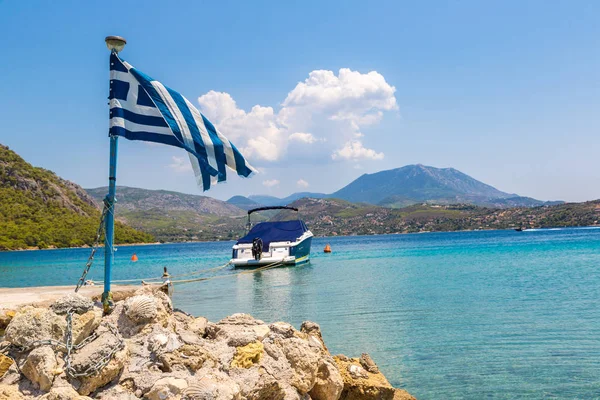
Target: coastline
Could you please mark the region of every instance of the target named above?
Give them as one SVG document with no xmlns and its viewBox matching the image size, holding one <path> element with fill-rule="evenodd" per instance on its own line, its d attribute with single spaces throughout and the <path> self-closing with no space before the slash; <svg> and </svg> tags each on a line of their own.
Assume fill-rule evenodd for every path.
<svg viewBox="0 0 600 400">
<path fill-rule="evenodd" d="M 489 228 L 483 228 L 481 229 L 451 230 L 445 231 L 430 231 L 408 232 L 399 232 L 376 234 L 337 235 L 319 236 L 314 236 L 314 238 L 319 239 L 343 237 L 363 237 L 379 236 L 412 235 L 436 233 L 480 232 L 491 232 L 514 231 L 514 228 L 497 229 Z M 207 243 L 235 242 L 235 239 L 228 239 L 226 240 L 208 240 L 188 241 L 166 242 L 134 243 L 116 244 L 115 247 L 149 246 L 154 245 L 182 244 Z M 43 249 L 35 247 L 24 249 L 0 250 L 0 253 L 35 251 L 46 251 L 76 249 L 90 249 L 92 246 L 86 246 L 66 247 L 50 247 Z M 546 227 L 532 227 L 523 230 L 525 231 L 563 230 L 574 229 L 600 229 L 600 225 L 584 225 L 580 226 L 568 226 Z M 103 243 L 97 248 L 104 248 Z"/>
<path fill-rule="evenodd" d="M 73 293 L 74 289 L 74 285 L 68 286 L 48 286 L 28 287 L 8 288 L 0 287 L 0 309 L 10 309 L 19 308 L 28 305 L 43 306 L 51 303 L 66 295 Z M 95 285 L 93 286 L 82 286 L 79 291 L 79 294 L 89 297 L 96 297 L 101 295 L 103 291 L 103 285 Z M 115 293 L 127 293 L 139 288 L 139 285 L 112 285 L 112 288 Z"/>
</svg>

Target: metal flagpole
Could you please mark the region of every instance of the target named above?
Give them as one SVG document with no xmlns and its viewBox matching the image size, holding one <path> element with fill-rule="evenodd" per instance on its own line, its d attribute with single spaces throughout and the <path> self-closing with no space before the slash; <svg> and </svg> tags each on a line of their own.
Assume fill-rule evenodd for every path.
<svg viewBox="0 0 600 400">
<path fill-rule="evenodd" d="M 116 174 L 117 162 L 118 136 L 110 135 L 110 150 L 109 173 L 109 190 L 105 200 L 105 205 L 108 209 L 105 219 L 105 260 L 104 283 L 104 291 L 102 297 L 102 302 L 105 313 L 109 313 L 113 305 L 111 290 L 111 276 L 114 253 L 114 208 L 116 189 Z M 107 46 L 111 52 L 117 53 L 123 49 L 126 43 L 124 38 L 117 36 L 109 36 L 104 39 Z"/>
</svg>

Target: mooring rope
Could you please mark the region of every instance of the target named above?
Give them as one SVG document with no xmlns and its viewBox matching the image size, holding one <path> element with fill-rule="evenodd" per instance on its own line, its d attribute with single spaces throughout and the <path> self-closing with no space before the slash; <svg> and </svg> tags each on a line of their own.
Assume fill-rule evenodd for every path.
<svg viewBox="0 0 600 400">
<path fill-rule="evenodd" d="M 170 280 L 170 283 L 174 284 L 178 284 L 195 282 L 206 281 L 214 279 L 226 278 L 246 274 L 250 274 L 264 271 L 284 265 L 280 260 L 276 262 L 272 263 L 265 266 L 254 269 L 241 271 L 237 273 L 233 274 L 218 275 L 210 277 L 189 279 L 185 280 Z"/>
<path fill-rule="evenodd" d="M 228 263 L 212 268 L 194 271 L 187 273 L 174 275 L 170 275 L 169 278 L 177 278 L 187 276 L 203 274 L 220 270 L 229 266 L 232 262 L 226 262 Z M 148 281 L 161 280 L 165 278 L 161 276 L 160 277 L 142 278 L 129 279 L 117 280 L 111 280 L 111 282 L 116 283 L 134 282 L 141 281 Z"/>
</svg>

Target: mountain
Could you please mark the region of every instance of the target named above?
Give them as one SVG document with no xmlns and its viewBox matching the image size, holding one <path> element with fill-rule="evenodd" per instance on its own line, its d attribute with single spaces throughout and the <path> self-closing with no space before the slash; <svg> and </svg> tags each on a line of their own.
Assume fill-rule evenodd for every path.
<svg viewBox="0 0 600 400">
<path fill-rule="evenodd" d="M 61 178 L 51 171 L 32 166 L 7 147 L 0 144 L 0 250 L 10 250 L 14 249 L 81 246 L 93 244 L 99 223 L 100 214 L 98 203 L 79 186 Z M 151 235 L 137 231 L 121 223 L 116 223 L 115 238 L 116 243 L 150 242 L 154 240 Z"/>
<path fill-rule="evenodd" d="M 247 197 L 247 198 L 254 202 L 263 206 L 276 206 L 281 205 L 282 199 L 277 197 L 266 195 L 251 195 Z"/>
<path fill-rule="evenodd" d="M 420 203 L 453 204 L 465 203 L 488 206 L 531 206 L 544 205 L 544 202 L 529 198 L 523 198 L 515 194 L 509 194 L 477 180 L 453 168 L 438 168 L 416 164 L 370 174 L 365 174 L 338 191 L 329 196 L 355 202 L 362 202 L 390 207 L 401 207 L 411 204 Z"/>
<path fill-rule="evenodd" d="M 329 197 L 328 195 L 323 193 L 303 192 L 296 192 L 284 198 L 280 198 L 272 196 L 266 195 L 251 195 L 247 198 L 257 203 L 264 206 L 283 206 L 288 205 L 293 202 L 301 198 L 322 198 Z"/>
<path fill-rule="evenodd" d="M 237 207 L 243 210 L 248 210 L 262 206 L 260 204 L 248 198 L 243 196 L 238 195 L 230 198 L 227 202 L 228 203 Z"/>
<path fill-rule="evenodd" d="M 165 241 L 216 240 L 237 238 L 244 228 L 244 218 L 246 214 L 244 210 L 226 202 L 209 197 L 162 190 L 151 190 L 120 186 L 117 189 L 116 218 L 138 229 L 150 233 L 160 240 Z M 107 193 L 107 187 L 85 189 L 97 201 L 101 201 Z"/>
</svg>

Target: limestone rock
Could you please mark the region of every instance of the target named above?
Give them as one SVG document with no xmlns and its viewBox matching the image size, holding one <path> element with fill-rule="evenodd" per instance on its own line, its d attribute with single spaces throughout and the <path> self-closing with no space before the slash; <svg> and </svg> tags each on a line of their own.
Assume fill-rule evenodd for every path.
<svg viewBox="0 0 600 400">
<path fill-rule="evenodd" d="M 343 356 L 332 358 L 324 343 L 319 325 L 309 321 L 303 322 L 300 331 L 284 321 L 268 325 L 247 314 L 234 314 L 214 324 L 201 317 L 196 318 L 182 311 L 173 310 L 170 298 L 156 287 L 144 287 L 125 299 L 116 303 L 112 313 L 103 317 L 98 307 L 87 308 L 86 302 L 76 296 L 70 296 L 53 304 L 52 309 L 27 306 L 16 313 L 7 327 L 7 339 L 18 345 L 27 345 L 32 340 L 51 339 L 64 342 L 66 323 L 64 312 L 70 308 L 79 310 L 71 320 L 75 344 L 96 333 L 95 339 L 72 353 L 71 364 L 75 373 L 92 372 L 89 377 L 67 378 L 62 354 L 56 357 L 55 348 L 39 348 L 18 357 L 28 379 L 22 378 L 14 364 L 0 381 L 8 386 L 0 384 L 0 399 L 87 400 L 91 392 L 96 400 L 174 399 L 255 400 L 413 400 L 406 392 L 392 388 L 367 354 L 353 360 Z M 37 389 L 35 384 L 50 392 L 46 394 Z"/>
<path fill-rule="evenodd" d="M 186 380 L 171 377 L 167 377 L 161 379 L 157 381 L 146 395 L 146 398 L 150 400 L 159 400 L 172 399 L 181 392 L 188 387 Z"/>
<path fill-rule="evenodd" d="M 136 393 L 138 393 L 140 397 L 149 392 L 156 382 L 164 377 L 164 373 L 159 370 L 150 369 L 145 371 L 142 373 L 128 374 L 124 372 L 120 379 L 120 385 L 130 391 Z"/>
<path fill-rule="evenodd" d="M 78 389 L 78 392 L 83 395 L 87 395 L 109 383 L 119 375 L 123 368 L 127 359 L 127 350 L 126 348 L 116 353 L 109 363 L 96 374 L 85 378 L 80 378 L 81 384 Z"/>
<path fill-rule="evenodd" d="M 293 337 L 296 331 L 293 326 L 287 323 L 283 322 L 277 322 L 269 325 L 270 330 L 271 332 L 270 336 L 275 337 L 285 338 L 289 338 Z"/>
<path fill-rule="evenodd" d="M 29 354 L 21 370 L 24 375 L 32 382 L 38 386 L 40 390 L 45 392 L 49 391 L 54 381 L 58 364 L 54 350 L 49 346 L 43 346 L 34 349 Z"/>
<path fill-rule="evenodd" d="M 301 326 L 301 332 L 309 335 L 318 339 L 321 344 L 323 349 L 327 351 L 327 347 L 325 345 L 322 335 L 320 327 L 317 323 L 310 321 L 304 321 Z"/>
<path fill-rule="evenodd" d="M 202 317 L 198 317 L 193 319 L 186 324 L 186 328 L 201 337 L 203 337 L 205 334 L 208 321 L 206 318 Z"/>
<path fill-rule="evenodd" d="M 138 400 L 138 397 L 136 395 L 125 388 L 119 385 L 114 385 L 107 389 L 102 391 L 97 398 L 101 400 Z"/>
<path fill-rule="evenodd" d="M 344 381 L 333 359 L 329 355 L 329 357 L 321 359 L 317 373 L 317 378 L 315 383 L 309 394 L 313 400 L 338 400 L 344 388 Z"/>
<path fill-rule="evenodd" d="M 319 355 L 308 345 L 307 341 L 293 337 L 287 339 L 276 341 L 282 348 L 283 352 L 291 367 L 293 372 L 293 376 L 290 384 L 302 393 L 306 393 L 310 391 L 314 385 L 316 381 L 319 364 Z"/>
<path fill-rule="evenodd" d="M 361 357 L 359 359 L 360 363 L 364 369 L 368 371 L 368 372 L 375 373 L 375 374 L 379 372 L 379 370 L 377 366 L 370 356 L 370 355 L 366 353 L 362 353 Z"/>
<path fill-rule="evenodd" d="M 137 324 L 147 323 L 152 321 L 158 316 L 158 308 L 156 303 L 154 297 L 146 295 L 136 295 L 126 300 L 125 305 L 125 312 L 128 318 Z"/>
<path fill-rule="evenodd" d="M 395 389 L 393 400 L 416 400 L 416 398 L 411 395 L 406 391 L 401 389 Z"/>
<path fill-rule="evenodd" d="M 244 346 L 237 347 L 232 361 L 231 362 L 231 368 L 249 368 L 254 365 L 259 363 L 262 358 L 264 351 L 264 345 L 260 342 L 254 342 L 248 344 Z"/>
<path fill-rule="evenodd" d="M 197 381 L 189 385 L 182 393 L 181 400 L 204 400 L 208 399 L 215 400 L 241 400 L 240 388 L 238 384 L 226 375 L 218 373 L 213 373 L 204 376 Z"/>
<path fill-rule="evenodd" d="M 23 308 L 17 312 L 6 329 L 5 334 L 5 339 L 15 345 L 21 346 L 25 346 L 34 341 L 42 339 L 50 339 L 62 341 L 66 330 L 66 320 L 63 316 L 59 316 L 49 309 L 28 306 Z"/>
<path fill-rule="evenodd" d="M 1 378 L 7 373 L 10 368 L 14 363 L 14 361 L 10 358 L 2 354 L 0 354 L 0 378 Z"/>
<path fill-rule="evenodd" d="M 89 298 L 81 295 L 77 293 L 71 293 L 57 300 L 50 306 L 51 310 L 57 314 L 64 315 L 70 310 L 77 314 L 82 314 L 88 312 L 94 308 L 94 302 Z"/>
<path fill-rule="evenodd" d="M 72 366 L 75 371 L 79 373 L 88 371 L 90 367 L 93 367 L 110 355 L 113 350 L 120 347 L 120 338 L 116 336 L 105 327 L 101 326 L 102 331 L 97 339 L 85 346 L 73 355 L 72 360 Z M 120 373 L 123 368 L 128 355 L 127 347 L 118 351 L 107 365 L 98 373 L 88 377 L 83 377 L 79 379 L 81 384 L 77 391 L 82 395 L 86 395 L 105 385 L 114 379 Z"/>
<path fill-rule="evenodd" d="M 217 324 L 226 325 L 264 325 L 263 321 L 255 319 L 255 318 L 248 314 L 236 313 L 224 318 Z"/>
<path fill-rule="evenodd" d="M 367 380 L 369 376 L 367 372 L 362 366 L 353 364 L 349 364 L 347 367 L 347 370 L 352 378 L 357 379 L 362 378 Z"/>
<path fill-rule="evenodd" d="M 167 372 L 171 372 L 175 370 L 181 370 L 195 372 L 202 368 L 207 359 L 211 361 L 211 366 L 215 366 L 216 362 L 214 358 L 206 349 L 199 345 L 186 345 L 188 344 L 182 346 L 173 352 L 165 353 L 160 356 L 160 359 L 163 364 L 163 370 Z"/>
<path fill-rule="evenodd" d="M 393 400 L 395 394 L 395 390 L 389 383 L 383 374 L 379 373 L 368 373 L 360 364 L 359 359 L 350 359 L 344 360 L 336 356 L 334 359 L 341 374 L 344 382 L 344 388 L 339 400 Z"/>
<path fill-rule="evenodd" d="M 200 337 L 196 334 L 190 331 L 183 329 L 177 329 L 177 333 L 182 342 L 185 344 L 197 345 L 200 344 Z"/>
<path fill-rule="evenodd" d="M 80 315 L 74 314 L 72 318 L 72 330 L 73 344 L 77 345 L 85 339 L 92 334 L 93 331 L 97 329 L 101 322 L 102 318 L 102 310 L 98 309 L 94 309 L 84 313 Z"/>
<path fill-rule="evenodd" d="M 19 400 L 24 399 L 17 386 L 0 384 L 0 400 Z"/>
<path fill-rule="evenodd" d="M 1 309 L 0 310 L 0 335 L 2 335 L 4 331 L 14 316 L 15 316 L 16 312 L 15 310 Z"/>
<path fill-rule="evenodd" d="M 245 400 L 262 400 L 266 399 L 273 400 L 284 400 L 286 395 L 285 390 L 282 384 L 272 376 L 268 374 L 261 374 L 254 382 L 254 386 L 247 385 L 241 388 L 241 397 Z"/>
<path fill-rule="evenodd" d="M 40 398 L 40 400 L 92 400 L 86 396 L 82 396 L 70 386 L 64 386 L 62 387 L 54 388 L 48 393 Z"/>
<path fill-rule="evenodd" d="M 309 394 L 304 393 L 304 394 L 299 393 L 296 389 L 292 387 L 289 387 L 284 390 L 284 395 L 283 400 L 312 400 Z"/>
<path fill-rule="evenodd" d="M 215 340 L 225 340 L 229 346 L 236 347 L 244 346 L 255 341 L 262 341 L 270 332 L 269 327 L 263 323 L 263 321 L 257 320 L 246 314 L 233 314 L 231 317 L 227 317 L 215 324 L 207 324 L 205 331 L 207 338 Z"/>
</svg>

